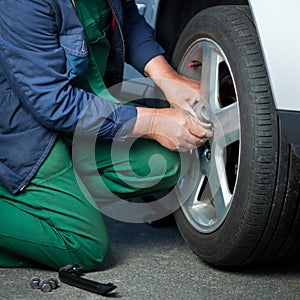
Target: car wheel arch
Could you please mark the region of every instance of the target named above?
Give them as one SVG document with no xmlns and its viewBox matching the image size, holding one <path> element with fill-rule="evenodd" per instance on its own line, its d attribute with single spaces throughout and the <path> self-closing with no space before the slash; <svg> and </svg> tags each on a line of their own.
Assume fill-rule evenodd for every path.
<svg viewBox="0 0 300 300">
<path fill-rule="evenodd" d="M 212 0 L 208 1 L 190 0 L 187 6 L 184 1 L 178 0 L 165 0 L 159 2 L 155 27 L 155 35 L 157 40 L 163 47 L 166 51 L 167 57 L 171 58 L 176 44 L 181 33 L 191 18 L 201 11 L 208 8 L 213 6 L 224 5 L 248 5 L 248 0 Z M 180 22 L 177 21 L 180 19 Z"/>
</svg>

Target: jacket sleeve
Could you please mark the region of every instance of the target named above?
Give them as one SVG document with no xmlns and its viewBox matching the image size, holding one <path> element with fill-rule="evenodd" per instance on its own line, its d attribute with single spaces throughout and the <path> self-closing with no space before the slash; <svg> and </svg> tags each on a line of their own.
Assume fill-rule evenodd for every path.
<svg viewBox="0 0 300 300">
<path fill-rule="evenodd" d="M 126 62 L 130 64 L 143 74 L 146 64 L 153 58 L 157 56 L 165 53 L 164 49 L 154 40 L 154 32 L 151 26 L 147 24 L 143 16 L 140 15 L 134 0 L 123 0 L 124 13 L 123 34 L 124 34 L 126 54 Z"/>
<path fill-rule="evenodd" d="M 6 78 L 16 96 L 20 99 L 26 110 L 31 113 L 40 124 L 52 130 L 70 134 L 74 133 L 78 121 L 83 119 L 80 130 L 82 134 L 96 134 L 101 138 L 112 138 L 117 135 L 121 139 L 126 137 L 135 124 L 136 108 L 132 106 L 125 106 L 116 104 L 72 86 L 67 72 L 65 51 L 59 41 L 59 34 L 69 34 L 80 33 L 82 29 L 79 21 L 74 11 L 70 1 L 46 0 L 25 1 L 19 0 L 1 1 L 0 12 L 0 63 Z"/>
</svg>

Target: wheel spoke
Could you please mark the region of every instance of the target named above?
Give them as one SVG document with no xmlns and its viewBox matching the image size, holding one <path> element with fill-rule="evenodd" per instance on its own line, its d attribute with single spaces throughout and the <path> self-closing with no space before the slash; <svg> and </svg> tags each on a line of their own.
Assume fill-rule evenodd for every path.
<svg viewBox="0 0 300 300">
<path fill-rule="evenodd" d="M 222 60 L 218 52 L 207 43 L 203 43 L 202 48 L 202 68 L 201 79 L 200 94 L 201 98 L 208 102 L 212 108 L 216 106 L 216 102 L 218 94 L 218 85 L 219 87 L 218 78 L 218 73 L 219 75 L 218 67 L 221 60 Z"/>
<path fill-rule="evenodd" d="M 192 150 L 190 159 L 191 159 L 189 170 L 176 187 L 176 192 L 179 199 L 182 205 L 187 205 L 189 204 L 191 199 L 197 198 L 196 192 L 200 190 L 198 188 L 201 184 L 201 182 L 203 175 L 200 170 L 199 163 L 199 157 L 197 152 Z"/>
<path fill-rule="evenodd" d="M 214 112 L 212 121 L 215 126 L 214 142 L 219 144 L 219 148 L 223 149 L 229 145 L 239 140 L 240 138 L 240 130 L 239 115 L 239 111 L 237 103 L 233 103 L 233 104 L 218 110 Z"/>
<path fill-rule="evenodd" d="M 230 204 L 232 195 L 229 190 L 226 173 L 224 159 L 224 151 L 217 146 L 213 148 L 214 153 L 215 151 L 214 157 L 211 162 L 211 171 L 208 179 L 216 211 L 219 219 L 223 218 L 227 211 L 227 208 Z"/>
</svg>

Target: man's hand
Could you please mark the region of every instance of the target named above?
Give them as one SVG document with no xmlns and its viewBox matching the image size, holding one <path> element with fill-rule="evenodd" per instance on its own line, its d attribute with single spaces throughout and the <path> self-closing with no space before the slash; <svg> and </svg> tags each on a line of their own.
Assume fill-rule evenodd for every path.
<svg viewBox="0 0 300 300">
<path fill-rule="evenodd" d="M 207 141 L 207 139 L 213 136 L 211 125 L 200 122 L 195 112 L 192 108 L 200 99 L 200 82 L 186 77 L 176 72 L 169 64 L 163 56 L 157 56 L 147 63 L 145 70 L 145 74 L 151 78 L 155 83 L 164 93 L 172 108 L 168 109 L 156 109 L 138 108 L 138 117 L 133 131 L 131 136 L 142 136 L 156 140 L 165 147 L 174 151 L 187 151 L 192 149 L 196 149 Z"/>
<path fill-rule="evenodd" d="M 163 109 L 158 109 L 142 108 L 138 107 L 137 121 L 133 130 L 131 136 L 150 138 L 155 140 L 168 149 L 175 151 L 185 152 L 191 149 L 196 149 L 208 140 L 208 138 L 212 136 L 211 126 L 200 122 L 197 118 L 187 112 L 181 110 L 169 108 Z"/>
<path fill-rule="evenodd" d="M 188 78 L 176 72 L 169 64 L 163 56 L 157 56 L 148 63 L 145 68 L 145 74 L 150 77 L 163 92 L 172 107 L 180 109 L 185 110 L 194 115 L 196 115 L 192 108 L 200 99 L 200 82 L 196 80 Z"/>
</svg>

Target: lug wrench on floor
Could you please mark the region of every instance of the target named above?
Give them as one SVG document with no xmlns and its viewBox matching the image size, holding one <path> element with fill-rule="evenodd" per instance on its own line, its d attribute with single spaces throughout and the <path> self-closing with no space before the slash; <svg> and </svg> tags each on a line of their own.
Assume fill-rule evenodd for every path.
<svg viewBox="0 0 300 300">
<path fill-rule="evenodd" d="M 85 290 L 105 296 L 118 287 L 113 284 L 114 283 L 106 283 L 108 284 L 101 283 L 84 278 L 80 277 L 83 275 L 83 271 L 81 266 L 77 264 L 75 265 L 68 265 L 64 267 L 61 268 L 58 273 L 60 281 L 65 283 Z"/>
</svg>

